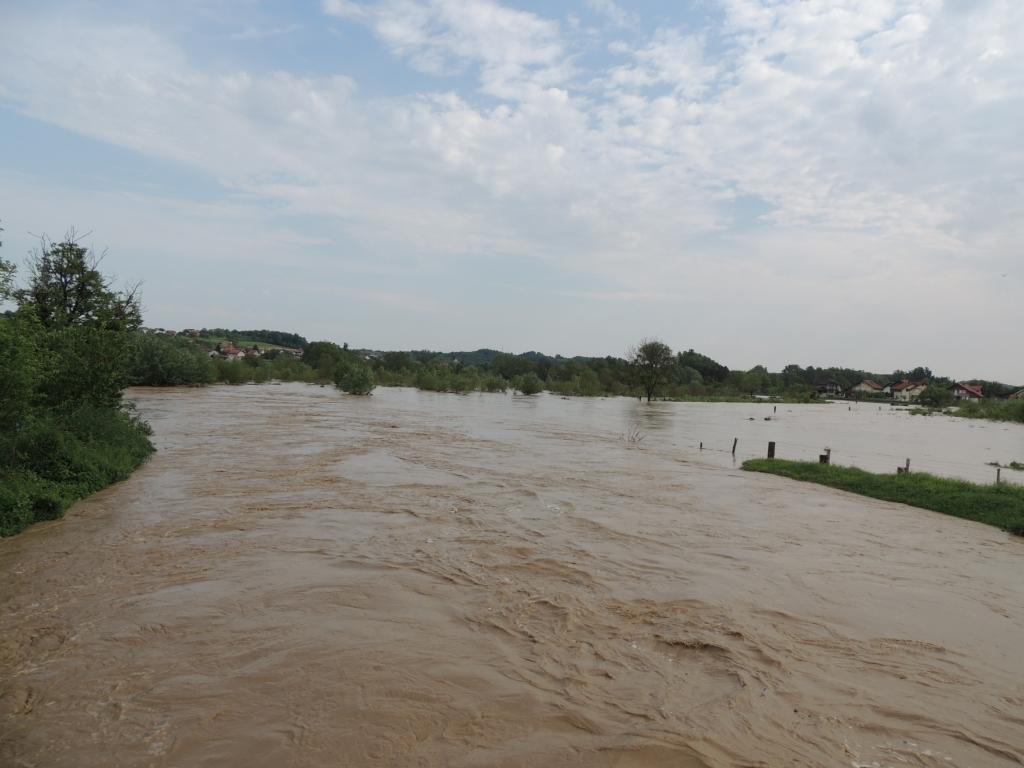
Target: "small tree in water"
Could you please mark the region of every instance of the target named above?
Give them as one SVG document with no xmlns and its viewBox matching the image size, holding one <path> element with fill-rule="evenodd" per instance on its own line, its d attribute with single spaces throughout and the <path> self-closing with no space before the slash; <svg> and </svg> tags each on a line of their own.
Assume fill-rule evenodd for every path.
<svg viewBox="0 0 1024 768">
<path fill-rule="evenodd" d="M 644 339 L 636 346 L 630 349 L 627 358 L 634 381 L 641 388 L 649 402 L 656 393 L 658 388 L 666 382 L 674 361 L 672 350 L 667 344 L 655 339 Z"/>
<path fill-rule="evenodd" d="M 351 362 L 347 361 L 339 364 L 335 371 L 335 385 L 344 392 L 355 395 L 369 395 L 375 386 L 375 382 L 372 370 L 367 366 L 359 362 Z"/>
</svg>

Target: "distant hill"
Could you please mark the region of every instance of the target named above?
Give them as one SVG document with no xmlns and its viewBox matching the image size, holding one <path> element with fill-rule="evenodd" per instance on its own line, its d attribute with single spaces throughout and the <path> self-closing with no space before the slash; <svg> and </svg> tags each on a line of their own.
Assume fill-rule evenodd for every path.
<svg viewBox="0 0 1024 768">
<path fill-rule="evenodd" d="M 294 349 L 304 349 L 309 343 L 305 337 L 295 333 L 264 329 L 258 330 L 244 330 L 217 328 L 204 328 L 199 330 L 200 338 L 222 341 L 227 340 L 243 343 L 260 342 L 278 347 Z"/>
</svg>

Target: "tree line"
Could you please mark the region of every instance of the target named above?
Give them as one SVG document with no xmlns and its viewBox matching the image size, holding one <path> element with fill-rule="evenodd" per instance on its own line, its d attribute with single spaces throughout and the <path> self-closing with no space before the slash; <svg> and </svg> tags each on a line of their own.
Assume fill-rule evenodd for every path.
<svg viewBox="0 0 1024 768">
<path fill-rule="evenodd" d="M 244 330 L 217 328 L 203 328 L 198 330 L 198 336 L 204 338 L 222 338 L 230 340 L 244 340 L 248 342 L 259 342 L 292 349 L 304 349 L 308 344 L 307 338 L 295 333 L 267 329 L 251 330 Z"/>
<path fill-rule="evenodd" d="M 511 354 L 489 349 L 461 352 L 359 350 L 327 341 L 307 342 L 301 359 L 271 349 L 259 357 L 236 362 L 208 359 L 209 342 L 157 334 L 140 337 L 133 345 L 132 384 L 159 385 L 260 382 L 274 380 L 334 383 L 350 393 L 366 393 L 376 386 L 408 386 L 430 391 L 458 393 L 513 390 L 529 395 L 545 390 L 565 396 L 625 396 L 687 400 L 733 401 L 761 397 L 804 403 L 814 399 L 822 386 L 832 381 L 845 391 L 867 378 L 881 381 L 928 380 L 932 382 L 921 402 L 938 407 L 949 403 L 951 381 L 922 366 L 885 374 L 849 368 L 789 365 L 774 373 L 761 364 L 747 370 L 735 370 L 693 349 L 675 352 L 659 340 L 644 340 L 622 357 L 562 357 L 533 352 Z M 978 382 L 993 396 L 1010 393 L 1015 388 L 996 382 Z"/>
</svg>

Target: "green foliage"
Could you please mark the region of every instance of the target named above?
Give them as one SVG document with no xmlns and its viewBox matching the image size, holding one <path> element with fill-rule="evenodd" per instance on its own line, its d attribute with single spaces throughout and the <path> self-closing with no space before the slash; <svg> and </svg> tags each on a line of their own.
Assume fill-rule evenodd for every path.
<svg viewBox="0 0 1024 768">
<path fill-rule="evenodd" d="M 948 387 L 932 384 L 924 389 L 919 396 L 917 402 L 922 405 L 937 408 L 947 407 L 953 404 L 955 400 L 954 396 Z"/>
<path fill-rule="evenodd" d="M 14 285 L 14 280 L 16 273 L 16 268 L 14 264 L 5 260 L 0 257 L 0 304 L 13 297 Z M 0 233 L 4 229 L 0 227 Z"/>
<path fill-rule="evenodd" d="M 4 432 L 17 433 L 30 413 L 35 400 L 41 373 L 37 330 L 30 327 L 31 317 L 12 315 L 7 317 L 0 317 L 0 424 L 4 424 Z"/>
<path fill-rule="evenodd" d="M 307 345 L 303 355 L 303 361 L 317 373 L 317 380 L 325 382 L 334 380 L 334 374 L 340 364 L 352 361 L 353 353 L 349 350 L 334 343 L 325 341 L 317 341 Z"/>
<path fill-rule="evenodd" d="M 54 244 L 43 238 L 40 251 L 34 254 L 29 264 L 29 284 L 15 293 L 21 307 L 30 307 L 43 325 L 49 328 L 59 328 L 74 325 L 89 325 L 116 330 L 131 330 L 141 325 L 141 310 L 136 287 L 121 292 L 114 290 L 98 269 L 101 258 L 77 243 L 73 229 L 62 242 Z"/>
<path fill-rule="evenodd" d="M 692 369 L 699 374 L 702 380 L 721 382 L 725 381 L 729 373 L 729 369 L 706 356 L 691 349 L 686 352 L 678 353 L 678 362 L 679 366 Z"/>
<path fill-rule="evenodd" d="M 371 393 L 375 385 L 372 369 L 360 362 L 344 361 L 338 365 L 334 377 L 335 385 L 344 392 L 355 395 L 367 395 Z"/>
<path fill-rule="evenodd" d="M 204 328 L 199 331 L 201 338 L 225 339 L 241 343 L 261 342 L 290 349 L 304 349 L 308 343 L 305 337 L 295 333 L 264 329 L 258 330 L 241 330 L 218 328 L 208 329 Z"/>
<path fill-rule="evenodd" d="M 644 339 L 637 346 L 630 350 L 628 360 L 634 381 L 646 395 L 648 403 L 663 384 L 667 382 L 671 368 L 674 362 L 672 352 L 668 345 L 660 341 L 651 339 Z"/>
<path fill-rule="evenodd" d="M 744 462 L 743 469 L 774 474 L 802 481 L 812 482 L 879 499 L 902 503 L 992 525 L 1019 535 L 1024 535 L 1024 487 L 1005 484 L 997 485 L 982 485 L 920 473 L 905 475 L 886 475 L 870 473 L 856 468 L 797 461 L 757 459 Z"/>
<path fill-rule="evenodd" d="M 985 399 L 978 401 L 965 401 L 957 408 L 956 415 L 971 418 L 976 418 L 1024 423 L 1024 399 L 1004 400 Z"/>
<path fill-rule="evenodd" d="M 0 494 L 0 535 L 14 534 L 37 520 L 58 518 L 73 501 L 125 477 L 152 452 L 148 428 L 121 406 L 121 391 L 129 380 L 128 361 L 132 329 L 138 324 L 138 302 L 133 293 L 114 292 L 95 267 L 98 261 L 70 239 L 54 246 L 44 241 L 43 250 L 29 262 L 29 286 L 5 292 L 19 302 L 18 310 L 0 318 Z"/>
<path fill-rule="evenodd" d="M 216 366 L 205 351 L 192 340 L 180 337 L 170 337 L 160 334 L 138 332 L 133 334 L 129 344 L 129 376 L 131 385 L 152 386 L 169 386 L 210 383 L 216 379 Z"/>
<path fill-rule="evenodd" d="M 505 392 L 508 388 L 509 384 L 507 380 L 500 376 L 492 374 L 482 377 L 480 384 L 481 391 L 490 392 Z"/>
<path fill-rule="evenodd" d="M 542 392 L 544 388 L 544 383 L 536 373 L 529 372 L 515 378 L 513 382 L 513 387 L 523 395 L 533 395 Z"/>
<path fill-rule="evenodd" d="M 13 296 L 14 282 L 16 271 L 15 265 L 12 263 L 0 258 L 0 302 L 6 301 Z"/>
<path fill-rule="evenodd" d="M 57 518 L 75 501 L 111 483 L 125 479 L 152 451 L 148 427 L 125 411 L 111 408 L 87 406 L 69 413 L 39 411 L 33 414 L 15 434 L 4 434 L 0 448 L 5 458 L 0 465 L 0 536 L 16 533 L 35 521 Z"/>
</svg>

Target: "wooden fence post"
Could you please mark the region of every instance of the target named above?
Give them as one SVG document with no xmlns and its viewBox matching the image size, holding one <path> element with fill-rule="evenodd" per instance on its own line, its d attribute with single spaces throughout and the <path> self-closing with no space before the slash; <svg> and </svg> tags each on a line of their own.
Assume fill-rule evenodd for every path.
<svg viewBox="0 0 1024 768">
<path fill-rule="evenodd" d="M 732 455 L 735 456 L 736 449 L 738 441 L 738 440 L 739 439 L 734 437 L 734 442 L 732 448 Z"/>
</svg>

